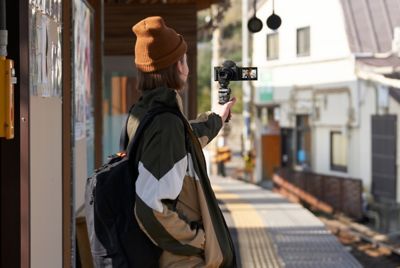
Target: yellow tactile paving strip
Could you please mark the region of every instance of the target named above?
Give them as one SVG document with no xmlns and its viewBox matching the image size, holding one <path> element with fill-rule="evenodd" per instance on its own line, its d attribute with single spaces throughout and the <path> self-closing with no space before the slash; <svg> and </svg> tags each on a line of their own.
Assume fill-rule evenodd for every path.
<svg viewBox="0 0 400 268">
<path fill-rule="evenodd" d="M 217 185 L 213 185 L 217 198 L 223 202 L 225 207 L 229 212 L 234 224 L 231 228 L 235 228 L 237 230 L 239 243 L 238 247 L 240 252 L 241 262 L 241 267 L 249 268 L 254 267 L 254 268 L 277 267 L 281 267 L 280 262 L 272 242 L 265 229 L 266 227 L 263 220 L 257 211 L 252 205 L 241 199 L 239 195 L 232 193 L 224 192 L 223 188 Z M 235 200 L 235 202 L 228 202 L 231 200 Z"/>
<path fill-rule="evenodd" d="M 223 192 L 223 188 L 217 185 L 213 185 L 214 191 L 215 189 L 217 199 L 218 199 L 224 202 L 226 208 L 230 211 L 231 215 L 235 222 L 235 228 L 246 228 L 265 227 L 265 225 L 262 220 L 262 219 L 252 205 L 248 204 L 243 201 L 243 203 L 230 203 L 229 200 L 236 200 L 240 199 L 240 196 L 236 194 Z"/>
</svg>

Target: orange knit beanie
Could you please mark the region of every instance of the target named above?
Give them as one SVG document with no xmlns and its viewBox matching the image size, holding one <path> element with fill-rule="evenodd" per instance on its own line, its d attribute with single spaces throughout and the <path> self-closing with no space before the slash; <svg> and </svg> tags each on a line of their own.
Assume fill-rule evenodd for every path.
<svg viewBox="0 0 400 268">
<path fill-rule="evenodd" d="M 142 20 L 132 27 L 132 31 L 135 33 L 137 38 L 135 46 L 135 63 L 137 68 L 143 72 L 151 72 L 166 68 L 176 62 L 186 53 L 187 45 L 182 36 L 178 34 L 171 28 L 167 27 L 163 19 L 157 15 L 153 17 L 149 17 Z"/>
</svg>

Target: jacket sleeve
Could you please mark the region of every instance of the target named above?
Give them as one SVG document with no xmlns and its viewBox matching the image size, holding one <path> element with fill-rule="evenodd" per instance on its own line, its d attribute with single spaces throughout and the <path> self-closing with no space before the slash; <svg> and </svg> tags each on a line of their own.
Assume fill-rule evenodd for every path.
<svg viewBox="0 0 400 268">
<path fill-rule="evenodd" d="M 202 147 L 204 148 L 210 141 L 216 137 L 222 127 L 223 123 L 221 117 L 218 115 L 212 112 L 206 112 L 208 113 L 203 113 L 198 116 L 197 119 L 189 121 L 190 124 L 194 132 L 198 138 Z"/>
<path fill-rule="evenodd" d="M 185 143 L 184 123 L 176 116 L 171 114 L 162 114 L 155 119 L 144 133 L 143 142 L 143 148 L 138 167 L 138 177 L 136 183 L 136 191 L 135 214 L 137 220 L 142 229 L 154 243 L 163 249 L 179 255 L 195 255 L 202 254 L 204 249 L 205 235 L 202 229 L 191 228 L 190 223 L 181 218 L 173 205 L 181 192 L 188 165 L 188 161 Z"/>
</svg>

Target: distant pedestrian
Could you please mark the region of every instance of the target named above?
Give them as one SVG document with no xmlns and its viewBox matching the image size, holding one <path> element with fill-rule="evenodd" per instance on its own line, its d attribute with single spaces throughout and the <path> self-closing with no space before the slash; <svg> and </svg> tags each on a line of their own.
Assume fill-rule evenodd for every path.
<svg viewBox="0 0 400 268">
<path fill-rule="evenodd" d="M 145 131 L 138 148 L 137 162 L 139 175 L 136 184 L 136 200 L 134 212 L 137 220 L 151 241 L 163 250 L 159 262 L 159 267 L 236 267 L 234 249 L 230 235 L 210 184 L 202 150 L 218 133 L 236 100 L 234 99 L 223 105 L 219 105 L 214 112 L 203 113 L 196 121 L 189 122 L 195 137 L 185 131 L 184 122 L 177 116 L 171 113 L 164 113 L 156 117 Z M 146 112 L 157 106 L 166 106 L 182 112 L 182 100 L 178 92 L 185 87 L 189 73 L 186 54 L 187 46 L 183 37 L 167 26 L 160 16 L 146 18 L 134 25 L 132 29 L 136 36 L 135 53 L 135 62 L 137 69 L 138 89 L 142 91 L 142 96 L 131 112 L 127 131 L 129 137 L 133 137 L 139 122 Z"/>
<path fill-rule="evenodd" d="M 231 158 L 231 152 L 230 148 L 226 145 L 226 137 L 222 135 L 219 135 L 217 139 L 216 155 L 215 158 L 217 165 L 217 174 L 223 177 L 227 177 L 225 163 L 228 162 Z"/>
<path fill-rule="evenodd" d="M 245 180 L 253 182 L 253 173 L 255 165 L 255 159 L 253 151 L 247 151 L 244 157 L 244 164 L 245 162 L 244 168 L 245 166 L 244 170 Z"/>
</svg>

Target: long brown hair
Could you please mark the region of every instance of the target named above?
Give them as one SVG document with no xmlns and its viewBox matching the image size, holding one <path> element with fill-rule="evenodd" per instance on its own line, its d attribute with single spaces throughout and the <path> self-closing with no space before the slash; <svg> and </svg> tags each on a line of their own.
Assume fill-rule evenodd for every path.
<svg viewBox="0 0 400 268">
<path fill-rule="evenodd" d="M 181 90 L 185 86 L 185 82 L 179 77 L 178 66 L 177 68 L 178 61 L 166 68 L 152 72 L 148 73 L 137 70 L 137 89 L 141 91 L 151 90 L 160 87 L 166 87 L 177 90 Z M 184 58 L 183 56 L 179 61 L 183 62 Z"/>
</svg>

